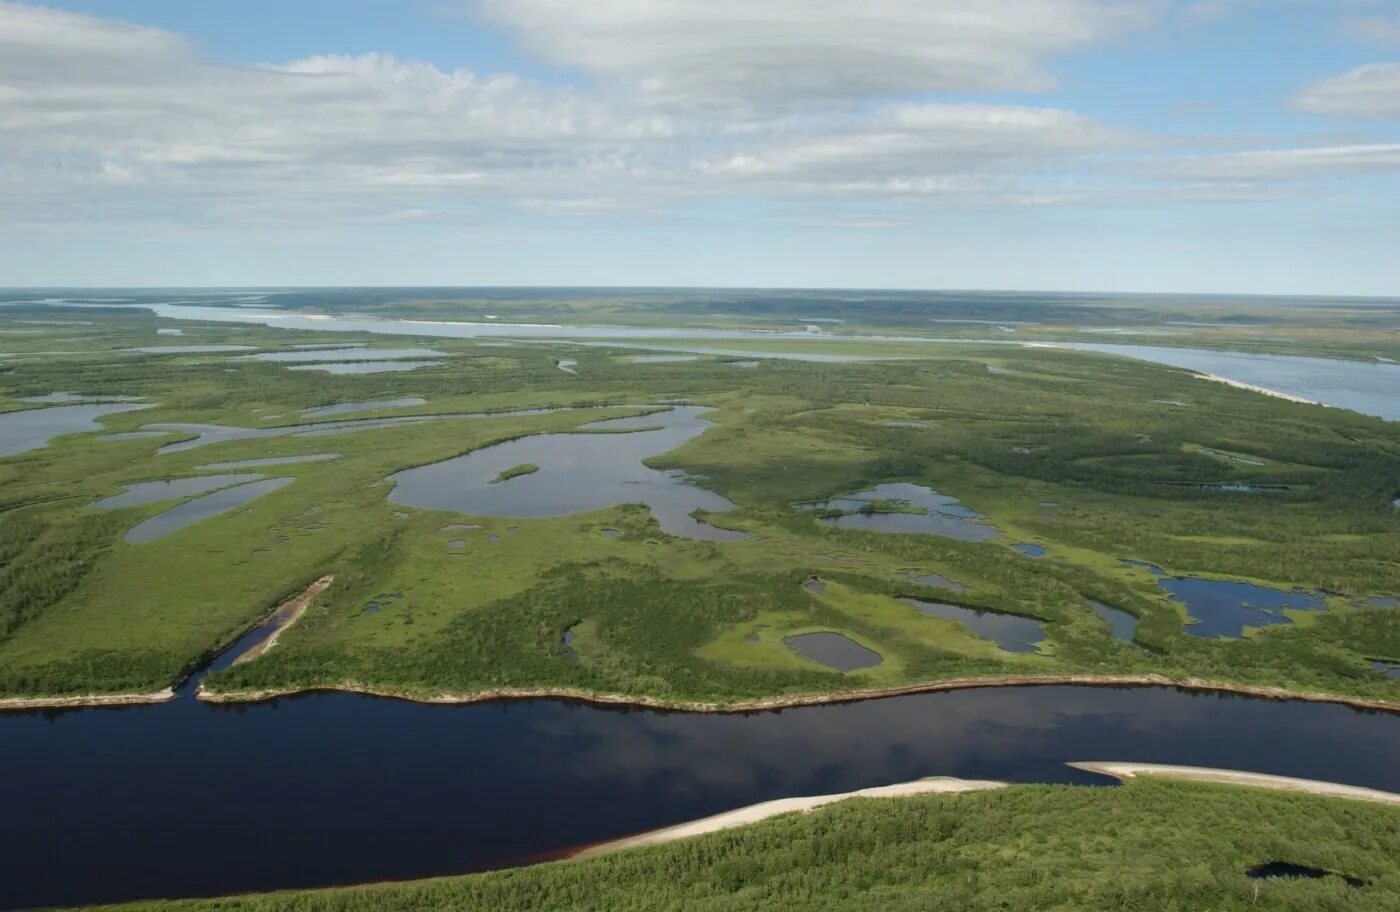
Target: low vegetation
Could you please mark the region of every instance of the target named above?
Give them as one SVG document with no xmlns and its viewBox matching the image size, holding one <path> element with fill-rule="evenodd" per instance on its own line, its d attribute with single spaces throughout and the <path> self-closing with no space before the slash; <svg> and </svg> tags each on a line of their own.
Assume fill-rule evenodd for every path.
<svg viewBox="0 0 1400 912">
<path fill-rule="evenodd" d="M 1074 674 L 1152 674 L 1400 702 L 1400 684 L 1371 669 L 1368 659 L 1400 659 L 1400 612 L 1365 600 L 1400 594 L 1399 426 L 1353 413 L 1271 399 L 1147 364 L 1062 350 L 927 344 L 887 350 L 907 358 L 863 363 L 766 362 L 742 371 L 716 359 L 634 366 L 607 349 L 435 339 L 443 365 L 405 373 L 334 375 L 219 354 L 139 356 L 121 349 L 158 343 L 159 320 L 140 313 L 46 308 L 42 331 L 8 337 L 17 357 L 0 366 L 0 411 L 28 408 L 21 398 L 59 391 L 144 396 L 154 407 L 103 418 L 108 432 L 167 422 L 265 428 L 300 422 L 307 406 L 414 396 L 428 401 L 392 414 L 430 416 L 569 406 L 575 411 L 420 423 L 326 436 L 256 437 L 161 454 L 157 448 L 190 434 L 108 442 L 89 432 L 0 462 L 0 694 L 15 696 L 156 690 L 179 678 L 284 598 L 327 572 L 338 580 L 268 655 L 209 677 L 211 690 L 277 690 L 348 683 L 406 695 L 508 688 L 608 692 L 652 701 L 721 703 L 975 677 Z M 397 508 L 386 499 L 388 475 L 514 437 L 565 430 L 676 398 L 711 405 L 714 428 L 650 464 L 686 473 L 737 506 L 703 519 L 751 536 L 726 544 L 669 537 L 636 505 L 529 521 Z M 196 474 L 205 462 L 331 453 L 342 458 L 266 469 L 294 483 L 244 508 L 141 545 L 122 542 L 122 531 L 170 504 L 99 512 L 85 505 L 135 482 Z M 1187 612 L 1123 559 L 1149 561 L 1174 571 L 1322 591 L 1330 608 L 1218 642 L 1185 635 Z M 1005 534 L 986 543 L 833 528 L 792 504 L 836 497 L 890 481 L 914 482 L 956 497 Z M 1047 631 L 1038 653 L 1008 654 L 953 622 L 923 616 L 899 598 L 907 595 L 1037 618 Z M 843 675 L 794 654 L 782 638 L 819 630 L 839 632 L 883 655 L 880 665 Z M 236 343 L 281 350 L 325 337 L 260 327 L 182 323 L 181 344 Z M 1085 603 L 1090 597 L 1140 618 L 1134 643 L 1119 642 Z M 1203 481 L 1281 486 L 1256 495 L 1191 487 Z M 908 577 L 934 571 L 969 586 L 956 592 L 922 586 Z M 1043 544 L 1048 555 L 1033 561 L 1010 548 L 1015 541 Z M 74 350 L 70 335 L 82 335 L 83 355 L 24 355 Z M 578 362 L 577 377 L 553 368 L 561 356 Z M 500 473 L 528 486 L 527 464 Z M 560 640 L 575 624 L 575 662 Z M 0 320 L 34 317 L 18 307 Z"/>
</svg>

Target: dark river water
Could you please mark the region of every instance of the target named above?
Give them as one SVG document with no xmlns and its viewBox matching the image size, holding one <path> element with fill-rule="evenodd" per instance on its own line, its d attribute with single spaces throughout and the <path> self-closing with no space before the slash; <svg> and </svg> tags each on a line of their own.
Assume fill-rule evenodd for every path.
<svg viewBox="0 0 1400 912">
<path fill-rule="evenodd" d="M 1052 782 L 1104 782 L 1063 766 L 1071 760 L 1134 760 L 1237 768 L 1400 790 L 1400 715 L 1364 713 L 1339 706 L 1192 694 L 1163 688 L 1115 689 L 1049 686 L 961 691 L 746 715 L 706 715 L 596 708 L 552 700 L 437 707 L 344 694 L 321 694 L 241 707 L 209 706 L 188 697 L 160 706 L 0 716 L 0 908 L 185 896 L 428 876 L 520 863 L 543 854 L 779 797 L 836 792 L 936 775 Z"/>
</svg>

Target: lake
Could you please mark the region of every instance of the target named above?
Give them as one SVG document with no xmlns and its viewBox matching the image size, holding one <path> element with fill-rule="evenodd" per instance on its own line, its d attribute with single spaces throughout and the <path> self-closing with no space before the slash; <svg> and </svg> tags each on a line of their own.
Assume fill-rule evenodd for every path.
<svg viewBox="0 0 1400 912">
<path fill-rule="evenodd" d="M 677 406 L 649 415 L 593 422 L 578 429 L 583 432 L 538 434 L 495 444 L 446 461 L 402 471 L 390 476 L 395 485 L 388 498 L 393 504 L 476 515 L 528 518 L 570 515 L 629 503 L 646 504 L 663 532 L 682 537 L 731 542 L 747 538 L 745 533 L 722 529 L 692 518 L 693 511 L 724 512 L 735 506 L 723 496 L 691 483 L 682 472 L 649 469 L 641 460 L 673 450 L 714 426 L 701 416 L 710 409 L 697 406 Z M 496 482 L 502 472 L 526 464 L 538 465 L 538 471 Z"/>
</svg>

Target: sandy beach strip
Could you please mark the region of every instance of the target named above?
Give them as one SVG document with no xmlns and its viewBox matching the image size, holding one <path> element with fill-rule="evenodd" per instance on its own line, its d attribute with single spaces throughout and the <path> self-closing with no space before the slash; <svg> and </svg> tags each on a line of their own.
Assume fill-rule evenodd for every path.
<svg viewBox="0 0 1400 912">
<path fill-rule="evenodd" d="M 1126 780 L 1139 776 L 1155 776 L 1167 778 L 1287 791 L 1388 804 L 1400 807 L 1400 794 L 1367 788 L 1322 781 L 1251 772 L 1210 768 L 1131 762 L 1072 762 L 1067 764 L 1073 768 Z"/>
<path fill-rule="evenodd" d="M 1289 401 L 1303 404 L 1322 405 L 1320 402 L 1256 385 L 1205 372 L 1196 371 L 1195 376 L 1200 379 L 1221 383 L 1236 388 L 1246 390 Z"/>
<path fill-rule="evenodd" d="M 952 794 L 1001 788 L 1010 784 L 1002 781 L 974 780 L 946 777 L 932 777 L 914 781 L 836 794 L 779 799 L 752 805 L 705 818 L 591 846 L 574 853 L 572 858 L 585 858 L 645 846 L 658 845 L 750 824 L 782 814 L 808 811 L 851 798 L 862 797 L 882 798 L 929 794 Z"/>
<path fill-rule="evenodd" d="M 148 693 L 98 694 L 67 696 L 18 697 L 0 698 L 0 710 L 27 711 L 33 710 L 156 704 L 171 701 L 177 696 L 172 686 L 158 691 Z"/>
</svg>

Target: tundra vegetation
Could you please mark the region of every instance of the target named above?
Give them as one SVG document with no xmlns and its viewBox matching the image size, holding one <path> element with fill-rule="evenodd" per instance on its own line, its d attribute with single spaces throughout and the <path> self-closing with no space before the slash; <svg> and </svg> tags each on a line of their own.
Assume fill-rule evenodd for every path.
<svg viewBox="0 0 1400 912">
<path fill-rule="evenodd" d="M 231 692 L 353 685 L 410 697 L 507 689 L 603 693 L 656 702 L 726 704 L 973 678 L 1148 674 L 1400 703 L 1400 686 L 1371 663 L 1400 660 L 1400 611 L 1369 600 L 1400 594 L 1400 425 L 1343 410 L 1290 402 L 1197 379 L 1187 372 L 1095 353 L 981 344 L 784 342 L 791 352 L 847 345 L 894 358 L 846 363 L 771 360 L 737 371 L 726 356 L 637 365 L 625 350 L 551 342 L 431 339 L 439 365 L 393 373 L 330 374 L 247 357 L 245 351 L 149 354 L 128 349 L 172 342 L 156 329 L 180 326 L 180 345 L 247 345 L 268 352 L 327 342 L 403 348 L 414 340 L 159 319 L 143 311 L 27 305 L 0 309 L 0 339 L 0 412 L 63 406 L 23 400 L 60 391 L 97 397 L 138 396 L 151 407 L 103 416 L 102 429 L 63 437 L 0 461 L 0 696 L 148 692 L 173 684 L 310 581 L 331 573 L 337 580 L 267 654 L 208 677 L 209 690 Z M 644 507 L 628 505 L 535 520 L 420 510 L 390 504 L 388 476 L 515 437 L 573 430 L 602 418 L 644 414 L 673 399 L 708 405 L 713 428 L 649 462 L 732 500 L 735 510 L 702 516 L 708 524 L 749 534 L 742 542 L 711 542 L 664 535 Z M 203 464 L 334 453 L 341 458 L 265 465 L 256 471 L 292 482 L 239 508 L 145 543 L 124 542 L 124 531 L 174 505 L 169 502 L 102 511 L 88 505 L 140 482 L 201 475 Z M 1278 621 L 1226 640 L 1186 635 L 1190 614 L 1126 558 L 1178 573 L 1320 592 L 1326 611 L 1284 611 Z M 887 483 L 913 483 L 953 497 L 1001 534 L 983 541 L 833 527 L 795 504 L 837 498 Z M 334 434 L 266 434 L 160 451 L 198 432 L 171 428 L 159 436 L 104 438 L 164 423 L 266 429 L 348 418 L 302 414 L 317 406 L 407 399 L 423 404 L 355 412 Z M 1361 308 L 1330 335 L 1309 310 L 1273 309 L 1289 325 L 1294 353 L 1397 354 Z M 955 621 L 921 613 L 906 597 L 1037 619 L 1046 633 L 1034 652 L 1007 652 Z M 881 663 L 842 674 L 793 652 L 784 639 L 825 630 L 880 653 Z M 1090 600 L 1138 617 L 1133 641 L 1117 640 Z M 401 307 L 418 316 L 471 318 L 470 307 L 419 301 Z M 700 318 L 672 301 L 651 322 L 681 325 Z M 503 489 L 531 484 L 528 464 L 500 473 Z M 1200 329 L 1200 345 L 1259 330 Z M 736 310 L 734 318 L 768 326 L 782 315 Z M 867 320 L 887 329 L 910 316 L 891 309 Z M 967 588 L 928 587 L 913 578 L 936 573 Z M 1017 330 L 1029 338 L 1065 333 L 1050 324 Z M 1015 551 L 1017 542 L 1045 547 L 1039 560 Z M 789 316 L 823 301 L 785 302 Z M 1109 318 L 1142 321 L 1127 308 Z M 597 302 L 587 314 L 617 314 Z"/>
</svg>

